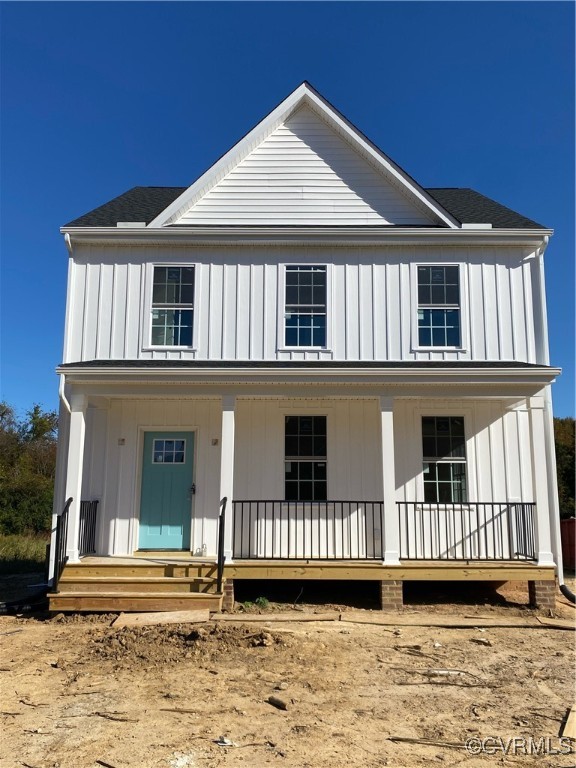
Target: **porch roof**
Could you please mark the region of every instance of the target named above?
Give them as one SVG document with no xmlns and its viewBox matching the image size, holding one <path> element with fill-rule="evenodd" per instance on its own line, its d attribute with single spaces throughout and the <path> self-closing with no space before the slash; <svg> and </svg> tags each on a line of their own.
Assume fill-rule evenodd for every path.
<svg viewBox="0 0 576 768">
<path fill-rule="evenodd" d="M 552 367 L 518 362 L 468 361 L 389 361 L 385 362 L 359 361 L 222 361 L 172 360 L 93 360 L 62 364 L 56 371 L 87 394 L 102 394 L 105 388 L 111 396 L 144 395 L 188 396 L 199 394 L 207 395 L 302 396 L 351 396 L 376 397 L 380 395 L 427 397 L 531 397 L 559 376 L 560 370 Z M 452 387 L 449 392 L 443 391 L 446 386 Z"/>
<path fill-rule="evenodd" d="M 419 360 L 389 361 L 361 361 L 347 360 L 343 361 L 283 360 L 177 360 L 155 359 L 99 359 L 94 360 L 64 363 L 59 366 L 58 371 L 65 372 L 72 369 L 97 369 L 124 368 L 169 369 L 173 368 L 201 370 L 250 368 L 279 370 L 286 369 L 372 369 L 391 370 L 395 369 L 412 370 L 438 369 L 443 370 L 460 369 L 471 370 L 478 369 L 548 371 L 556 375 L 560 374 L 560 369 L 538 364 L 516 361 L 481 361 L 459 360 L 454 361 L 440 360 L 423 361 Z"/>
</svg>

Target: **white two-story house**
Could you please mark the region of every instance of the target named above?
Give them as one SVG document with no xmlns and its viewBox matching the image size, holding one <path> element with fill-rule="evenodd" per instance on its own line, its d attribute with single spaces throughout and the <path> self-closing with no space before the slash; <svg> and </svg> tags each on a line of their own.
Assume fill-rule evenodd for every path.
<svg viewBox="0 0 576 768">
<path fill-rule="evenodd" d="M 67 610 L 158 610 L 190 605 L 192 600 L 231 605 L 234 579 L 351 579 L 380 581 L 384 607 L 400 605 L 404 579 L 521 579 L 530 583 L 532 602 L 549 605 L 560 555 L 550 386 L 560 371 L 549 363 L 543 263 L 551 230 L 468 188 L 423 188 L 305 82 L 188 188 L 137 187 L 62 227 L 69 258 L 64 357 L 60 368 L 60 443 L 56 489 L 52 607 Z"/>
</svg>

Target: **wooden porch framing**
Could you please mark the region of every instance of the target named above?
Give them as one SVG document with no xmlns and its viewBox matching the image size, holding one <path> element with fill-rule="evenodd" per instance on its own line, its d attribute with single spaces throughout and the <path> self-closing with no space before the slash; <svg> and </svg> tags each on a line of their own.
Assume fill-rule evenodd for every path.
<svg viewBox="0 0 576 768">
<path fill-rule="evenodd" d="M 204 607 L 216 612 L 226 607 L 226 595 L 233 595 L 234 580 L 283 580 L 372 581 L 399 586 L 405 581 L 524 581 L 530 584 L 546 582 L 552 585 L 555 579 L 555 567 L 515 561 L 473 563 L 465 562 L 414 561 L 397 565 L 361 561 L 234 561 L 225 564 L 223 589 L 219 592 L 216 588 L 217 563 L 193 558 L 187 553 L 137 553 L 132 557 L 106 557 L 88 556 L 75 563 L 66 564 L 56 592 L 49 594 L 50 611 L 157 611 L 184 610 Z"/>
</svg>

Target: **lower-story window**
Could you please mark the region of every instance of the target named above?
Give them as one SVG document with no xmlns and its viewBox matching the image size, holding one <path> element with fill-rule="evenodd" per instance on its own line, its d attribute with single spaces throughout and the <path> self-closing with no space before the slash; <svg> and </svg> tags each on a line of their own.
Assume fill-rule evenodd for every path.
<svg viewBox="0 0 576 768">
<path fill-rule="evenodd" d="M 292 501 L 327 501 L 326 426 L 326 416 L 285 416 L 285 499 Z"/>
<path fill-rule="evenodd" d="M 463 417 L 439 416 L 437 417 L 422 417 L 423 470 L 424 486 L 424 501 L 429 502 L 467 502 L 466 460 L 464 421 Z"/>
</svg>

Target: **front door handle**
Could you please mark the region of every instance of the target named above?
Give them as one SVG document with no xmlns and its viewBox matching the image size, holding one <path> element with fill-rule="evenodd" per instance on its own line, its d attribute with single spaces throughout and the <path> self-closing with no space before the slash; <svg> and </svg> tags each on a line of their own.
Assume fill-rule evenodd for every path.
<svg viewBox="0 0 576 768">
<path fill-rule="evenodd" d="M 197 484 L 193 483 L 190 488 L 189 491 L 191 495 L 195 495 L 196 493 L 196 485 Z"/>
</svg>

